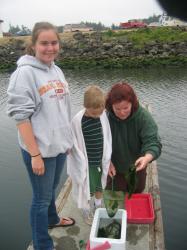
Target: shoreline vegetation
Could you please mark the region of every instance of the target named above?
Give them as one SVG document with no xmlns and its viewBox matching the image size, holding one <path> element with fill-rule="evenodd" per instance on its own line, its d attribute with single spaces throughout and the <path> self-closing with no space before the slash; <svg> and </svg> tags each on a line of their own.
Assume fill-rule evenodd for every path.
<svg viewBox="0 0 187 250">
<path fill-rule="evenodd" d="M 138 29 L 125 30 L 94 32 L 84 33 L 80 32 L 64 33 L 60 34 L 62 46 L 61 53 L 56 62 L 59 67 L 72 69 L 91 68 L 138 68 L 151 66 L 183 66 L 187 65 L 187 27 L 150 27 Z M 1 62 L 0 67 L 0 72 L 11 71 L 15 69 L 17 59 L 25 53 L 25 49 L 30 37 L 26 36 L 20 37 L 6 37 L 0 38 L 0 58 Z"/>
</svg>

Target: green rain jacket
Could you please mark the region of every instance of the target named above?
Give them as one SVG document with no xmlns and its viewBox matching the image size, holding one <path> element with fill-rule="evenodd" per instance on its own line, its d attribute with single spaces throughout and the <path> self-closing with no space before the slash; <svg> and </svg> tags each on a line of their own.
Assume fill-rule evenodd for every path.
<svg viewBox="0 0 187 250">
<path fill-rule="evenodd" d="M 158 128 L 154 120 L 149 112 L 145 109 L 139 105 L 137 111 L 130 116 L 124 120 L 117 118 L 113 112 L 109 112 L 108 115 L 111 128 L 112 136 L 112 161 L 118 173 L 124 173 L 129 169 L 130 165 L 135 163 L 135 162 L 140 156 L 144 156 L 148 152 L 153 155 L 154 159 L 156 159 L 160 156 L 162 147 L 158 133 Z"/>
</svg>

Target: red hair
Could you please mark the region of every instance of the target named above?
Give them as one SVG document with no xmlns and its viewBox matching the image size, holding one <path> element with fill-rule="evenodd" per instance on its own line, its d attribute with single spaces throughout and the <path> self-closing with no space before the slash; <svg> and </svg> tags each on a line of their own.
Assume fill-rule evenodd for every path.
<svg viewBox="0 0 187 250">
<path fill-rule="evenodd" d="M 108 92 L 106 100 L 106 109 L 109 111 L 113 111 L 112 106 L 113 104 L 118 103 L 122 101 L 127 101 L 131 103 L 132 105 L 132 113 L 134 113 L 138 108 L 138 100 L 136 95 L 133 89 L 128 83 L 124 82 L 118 82 L 120 83 L 115 83 L 112 87 L 110 91 Z"/>
</svg>

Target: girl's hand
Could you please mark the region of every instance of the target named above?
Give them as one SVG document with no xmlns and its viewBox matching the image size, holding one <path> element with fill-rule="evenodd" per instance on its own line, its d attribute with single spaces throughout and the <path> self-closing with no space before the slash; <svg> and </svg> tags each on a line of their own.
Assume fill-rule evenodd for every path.
<svg viewBox="0 0 187 250">
<path fill-rule="evenodd" d="M 138 158 L 135 163 L 136 169 L 136 171 L 138 171 L 142 170 L 147 167 L 147 164 L 153 160 L 153 156 L 149 153 L 145 154 L 147 155 Z"/>
<path fill-rule="evenodd" d="M 116 175 L 116 171 L 114 166 L 112 162 L 110 162 L 109 171 L 108 173 L 110 177 L 112 177 Z"/>
<path fill-rule="evenodd" d="M 32 157 L 31 159 L 32 169 L 34 174 L 39 175 L 44 175 L 45 171 L 45 168 L 43 159 L 42 159 L 41 155 L 40 155 L 36 157 Z"/>
</svg>

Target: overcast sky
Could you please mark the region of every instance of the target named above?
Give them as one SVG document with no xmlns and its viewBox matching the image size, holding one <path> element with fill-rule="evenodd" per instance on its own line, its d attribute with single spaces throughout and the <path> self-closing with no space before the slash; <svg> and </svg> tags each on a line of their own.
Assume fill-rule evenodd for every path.
<svg viewBox="0 0 187 250">
<path fill-rule="evenodd" d="M 64 25 L 68 23 L 80 23 L 81 21 L 96 22 L 96 23 L 100 22 L 110 27 L 113 23 L 118 26 L 120 22 L 128 21 L 128 19 L 142 18 L 146 18 L 155 14 L 162 14 L 163 10 L 162 9 L 157 2 L 157 0 L 28 0 L 0 0 L 0 19 L 4 21 L 2 26 L 4 31 L 8 31 L 10 24 L 14 26 L 19 25 L 19 26 L 23 25 L 31 29 L 35 22 L 42 21 L 47 21 L 51 22 L 55 25 L 59 26 Z"/>
</svg>

